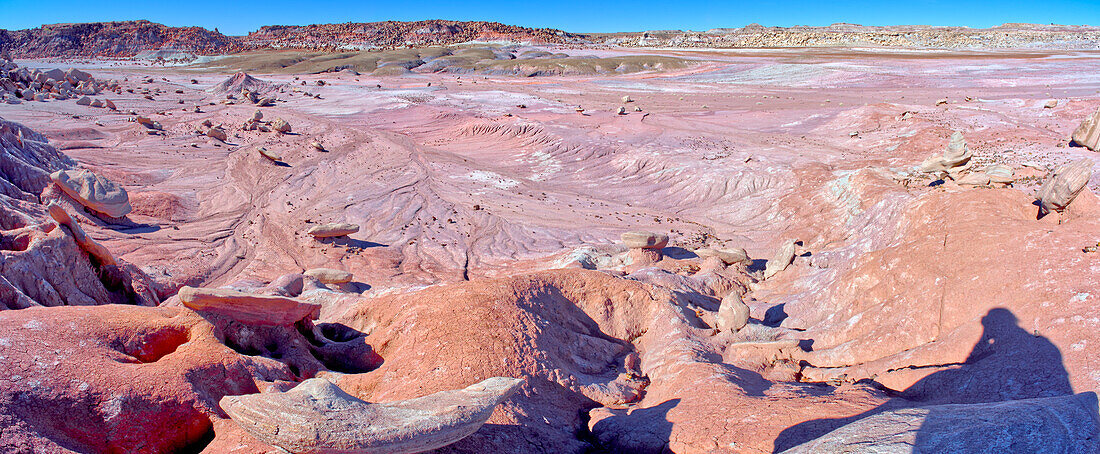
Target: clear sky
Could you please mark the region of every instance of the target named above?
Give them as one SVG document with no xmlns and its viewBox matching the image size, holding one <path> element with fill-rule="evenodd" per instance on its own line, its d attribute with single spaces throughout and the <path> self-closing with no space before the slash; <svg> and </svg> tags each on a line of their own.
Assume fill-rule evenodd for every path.
<svg viewBox="0 0 1100 454">
<path fill-rule="evenodd" d="M 298 25 L 302 24 L 434 19 L 484 20 L 524 26 L 557 28 L 574 32 L 638 31 L 664 29 L 703 30 L 724 27 L 738 27 L 753 23 L 771 26 L 820 25 L 843 22 L 871 25 L 917 24 L 986 27 L 1009 22 L 1016 22 L 1100 25 L 1100 0 L 978 0 L 892 0 L 884 1 L 846 0 L 824 1 L 789 0 L 785 1 L 761 0 L 750 1 L 666 0 L 549 0 L 537 1 L 477 0 L 455 1 L 419 0 L 390 1 L 226 0 L 152 0 L 130 1 L 92 0 L 0 0 L 0 29 L 24 29 L 50 23 L 144 19 L 174 26 L 200 26 L 231 35 L 242 35 L 263 25 Z"/>
</svg>

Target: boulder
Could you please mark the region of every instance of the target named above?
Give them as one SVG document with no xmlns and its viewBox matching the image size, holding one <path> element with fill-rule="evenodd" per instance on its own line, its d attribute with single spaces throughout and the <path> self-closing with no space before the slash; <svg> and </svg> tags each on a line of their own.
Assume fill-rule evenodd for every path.
<svg viewBox="0 0 1100 454">
<path fill-rule="evenodd" d="M 1100 151 L 1100 109 L 1098 109 L 1084 120 L 1072 134 L 1072 141 L 1078 145 L 1085 147 L 1093 151 Z"/>
<path fill-rule="evenodd" d="M 667 245 L 669 238 L 667 235 L 644 231 L 632 231 L 621 234 L 621 240 L 628 248 L 661 249 Z"/>
<path fill-rule="evenodd" d="M 1041 188 L 1037 196 L 1040 205 L 1038 214 L 1042 216 L 1052 211 L 1062 212 L 1085 187 L 1091 177 L 1093 163 L 1091 159 L 1082 159 L 1059 167 Z"/>
<path fill-rule="evenodd" d="M 208 288 L 197 288 L 186 286 L 179 290 L 178 296 L 183 305 L 197 312 L 207 312 L 228 317 L 245 324 L 275 326 L 289 326 L 303 319 L 316 319 L 320 309 L 320 305 L 302 302 L 288 297 L 253 294 L 228 289 Z"/>
<path fill-rule="evenodd" d="M 750 308 L 743 301 L 740 295 L 736 292 L 732 292 L 722 299 L 716 318 L 716 328 L 722 332 L 737 332 L 747 324 L 749 318 Z"/>
<path fill-rule="evenodd" d="M 91 98 L 87 96 L 82 96 L 84 97 L 79 98 L 76 102 L 77 105 L 88 106 L 90 106 L 92 102 Z"/>
<path fill-rule="evenodd" d="M 80 70 L 73 68 L 68 70 L 65 74 L 65 78 L 71 83 L 75 85 L 82 82 L 87 82 L 93 79 L 90 74 Z"/>
<path fill-rule="evenodd" d="M 792 454 L 803 453 L 848 452 L 899 453 L 922 452 L 933 453 L 998 452 L 1033 453 L 1051 452 L 1070 453 L 1094 453 L 1100 450 L 1100 422 L 1097 417 L 1097 397 L 1095 393 L 1087 392 L 1074 395 L 985 403 L 940 405 L 884 411 L 845 425 L 816 439 L 785 451 Z"/>
<path fill-rule="evenodd" d="M 718 257 L 725 265 L 742 264 L 749 265 L 752 261 L 749 257 L 746 251 L 742 248 L 738 248 L 727 250 L 720 250 L 709 248 L 701 248 L 694 251 L 698 256 L 703 258 L 712 257 Z"/>
<path fill-rule="evenodd" d="M 111 110 L 117 110 L 117 108 L 115 104 L 109 99 L 104 99 L 103 101 L 104 107 L 105 107 Z"/>
<path fill-rule="evenodd" d="M 322 283 L 327 284 L 338 284 L 350 282 L 354 277 L 352 273 L 341 270 L 326 268 L 316 268 L 305 271 L 303 274 L 307 276 L 312 277 Z"/>
<path fill-rule="evenodd" d="M 131 212 L 131 207 L 127 193 L 125 189 L 113 182 L 86 169 L 77 170 L 58 170 L 50 175 L 51 180 L 68 195 L 86 207 L 92 210 L 114 218 L 120 218 Z"/>
<path fill-rule="evenodd" d="M 285 120 L 281 118 L 276 118 L 271 124 L 271 128 L 276 131 L 280 133 L 287 133 L 291 132 L 291 125 Z"/>
<path fill-rule="evenodd" d="M 792 263 L 796 253 L 796 240 L 786 240 L 777 250 L 772 259 L 767 262 L 764 274 L 765 279 L 770 278 L 780 271 L 784 270 Z"/>
<path fill-rule="evenodd" d="M 315 226 L 307 230 L 307 233 L 315 238 L 324 238 L 345 236 L 358 232 L 360 227 L 356 224 L 338 223 L 329 223 Z"/>
<path fill-rule="evenodd" d="M 227 136 L 226 132 L 219 128 L 215 127 L 211 127 L 206 130 L 205 135 L 223 142 L 227 141 Z"/>
<path fill-rule="evenodd" d="M 263 112 L 259 110 L 256 110 L 251 117 L 252 121 L 258 121 L 262 120 L 263 116 Z"/>
<path fill-rule="evenodd" d="M 104 104 L 102 100 L 98 99 L 92 99 L 94 100 L 90 103 L 90 107 L 100 108 L 104 107 Z"/>
<path fill-rule="evenodd" d="M 459 390 L 445 391 L 414 399 L 383 403 L 369 403 L 354 397 L 325 379 L 312 377 L 285 393 L 277 391 L 239 396 L 227 396 L 221 399 L 220 406 L 241 428 L 263 442 L 293 453 L 342 454 L 367 453 L 378 454 L 422 452 L 447 446 L 477 431 L 488 419 L 498 405 L 510 397 L 523 382 L 521 378 L 493 377 Z"/>
</svg>

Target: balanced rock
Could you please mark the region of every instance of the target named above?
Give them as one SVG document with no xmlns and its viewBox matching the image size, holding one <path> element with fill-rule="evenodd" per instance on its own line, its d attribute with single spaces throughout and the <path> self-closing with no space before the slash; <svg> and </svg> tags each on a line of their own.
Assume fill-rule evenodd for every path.
<svg viewBox="0 0 1100 454">
<path fill-rule="evenodd" d="M 632 231 L 621 234 L 621 240 L 628 248 L 661 249 L 667 245 L 669 239 L 668 235 L 644 231 Z"/>
<path fill-rule="evenodd" d="M 524 380 L 515 378 L 493 377 L 460 390 L 444 391 L 415 399 L 384 403 L 369 403 L 356 398 L 325 379 L 319 378 L 308 379 L 289 391 L 223 397 L 220 403 L 221 408 L 243 429 L 263 442 L 293 453 L 336 454 L 372 453 L 377 454 L 418 453 L 447 446 L 477 431 L 488 419 L 496 407 L 515 392 Z"/>
<path fill-rule="evenodd" d="M 358 232 L 360 227 L 356 224 L 340 223 L 329 223 L 315 226 L 306 231 L 307 233 L 315 238 L 324 238 L 345 236 Z"/>
<path fill-rule="evenodd" d="M 1040 204 L 1039 211 L 1040 217 L 1052 211 L 1062 212 L 1085 187 L 1091 177 L 1093 162 L 1089 159 L 1082 159 L 1059 167 L 1042 187 L 1037 196 Z"/>
<path fill-rule="evenodd" d="M 1077 144 L 1093 151 L 1100 151 L 1100 108 L 1084 120 L 1072 134 L 1072 141 Z"/>
<path fill-rule="evenodd" d="M 1029 452 L 1093 453 L 1100 450 L 1100 422 L 1097 417 L 1097 397 L 1095 393 L 1088 392 L 1075 395 L 984 403 L 940 405 L 884 411 L 850 423 L 809 442 L 783 452 L 788 453 L 838 453 L 842 452 L 897 453 Z"/>
<path fill-rule="evenodd" d="M 312 277 L 322 283 L 327 284 L 338 284 L 350 282 L 354 277 L 352 273 L 341 270 L 326 268 L 316 268 L 305 271 L 303 274 L 307 276 Z"/>
<path fill-rule="evenodd" d="M 85 169 L 78 170 L 58 170 L 50 175 L 52 181 L 56 184 L 67 194 L 83 205 L 92 210 L 114 218 L 120 218 L 132 211 L 127 192 L 120 186 L 105 178 Z"/>
<path fill-rule="evenodd" d="M 721 261 L 727 265 L 740 264 L 751 265 L 751 260 L 746 251 L 742 248 L 738 248 L 727 250 L 720 250 L 709 248 L 702 248 L 695 250 L 696 255 L 703 258 L 710 257 L 718 257 Z"/>
<path fill-rule="evenodd" d="M 291 132 L 291 125 L 285 120 L 281 118 L 276 118 L 271 124 L 272 129 L 280 133 L 286 133 Z"/>
<path fill-rule="evenodd" d="M 796 253 L 796 240 L 786 240 L 777 250 L 772 259 L 767 262 L 764 274 L 765 279 L 772 277 L 777 273 L 786 269 L 792 263 Z"/>
<path fill-rule="evenodd" d="M 732 292 L 722 299 L 717 315 L 716 322 L 718 330 L 722 332 L 737 332 L 747 324 L 749 317 L 750 308 L 744 303 L 740 295 L 736 292 Z"/>
<path fill-rule="evenodd" d="M 288 297 L 253 294 L 228 289 L 208 288 L 197 288 L 185 286 L 179 290 L 178 295 L 183 305 L 197 312 L 207 312 L 228 317 L 245 324 L 276 326 L 289 326 L 306 318 L 315 319 L 319 313 L 320 305 L 302 302 Z"/>
</svg>

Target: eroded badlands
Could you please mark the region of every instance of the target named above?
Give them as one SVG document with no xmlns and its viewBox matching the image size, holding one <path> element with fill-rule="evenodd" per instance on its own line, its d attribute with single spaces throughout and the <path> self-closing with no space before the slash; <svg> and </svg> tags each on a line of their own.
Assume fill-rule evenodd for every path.
<svg viewBox="0 0 1100 454">
<path fill-rule="evenodd" d="M 1096 395 L 1100 385 L 1100 270 L 1096 131 L 1100 106 L 1100 53 L 1071 52 L 793 50 L 644 52 L 688 63 L 658 70 L 524 77 L 475 71 L 384 76 L 352 73 L 234 75 L 231 68 L 93 62 L 77 66 L 95 79 L 64 99 L 42 89 L 0 105 L 2 260 L 0 354 L 0 452 L 413 452 L 438 448 L 443 452 L 833 452 L 873 445 L 885 450 L 1059 452 L 1095 452 L 1100 444 Z M 46 70 L 70 64 L 19 59 L 19 67 Z M 599 58 L 641 57 L 641 53 L 586 50 Z"/>
</svg>

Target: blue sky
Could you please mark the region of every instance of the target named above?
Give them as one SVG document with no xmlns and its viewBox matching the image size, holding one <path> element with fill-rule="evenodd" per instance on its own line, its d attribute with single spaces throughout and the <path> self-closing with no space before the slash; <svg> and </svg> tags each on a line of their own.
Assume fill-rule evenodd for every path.
<svg viewBox="0 0 1100 454">
<path fill-rule="evenodd" d="M 575 32 L 602 32 L 671 29 L 703 30 L 721 27 L 739 27 L 753 22 L 771 26 L 816 25 L 844 22 L 872 25 L 917 24 L 986 27 L 1008 22 L 1021 22 L 1100 25 L 1100 0 L 995 1 L 893 0 L 880 2 L 856 0 L 817 1 L 791 0 L 786 1 L 620 0 L 466 1 L 413 0 L 378 2 L 371 1 L 241 0 L 112 1 L 82 0 L 0 0 L 0 28 L 13 29 L 31 28 L 48 23 L 145 19 L 174 26 L 197 25 L 234 35 L 242 35 L 263 25 L 297 25 L 301 24 L 433 19 L 486 20 L 526 26 L 558 28 Z"/>
</svg>

